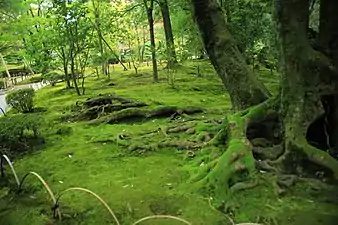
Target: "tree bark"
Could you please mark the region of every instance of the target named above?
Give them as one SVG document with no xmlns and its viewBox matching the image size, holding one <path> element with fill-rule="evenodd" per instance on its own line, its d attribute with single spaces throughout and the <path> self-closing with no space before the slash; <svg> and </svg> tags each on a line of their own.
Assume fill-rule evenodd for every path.
<svg viewBox="0 0 338 225">
<path fill-rule="evenodd" d="M 268 91 L 264 86 L 254 75 L 247 65 L 244 58 L 239 51 L 235 42 L 230 33 L 221 8 L 216 0 L 207 0 L 203 1 L 197 0 L 191 0 L 193 6 L 194 16 L 200 31 L 203 41 L 206 50 L 214 67 L 230 95 L 233 108 L 239 110 L 258 104 L 266 100 L 270 95 Z"/>
<path fill-rule="evenodd" d="M 70 65 L 71 73 L 74 85 L 76 92 L 80 97 L 81 95 L 77 82 L 77 77 L 76 77 L 77 75 L 75 71 L 75 59 L 76 55 L 74 53 L 74 44 L 75 43 L 71 42 L 70 51 Z"/>
<path fill-rule="evenodd" d="M 148 21 L 150 38 L 151 46 L 152 59 L 153 73 L 153 80 L 154 82 L 158 82 L 158 73 L 156 57 L 155 39 L 154 28 L 153 9 L 154 4 L 154 0 L 152 0 L 150 1 L 150 5 L 148 7 L 147 0 L 144 0 L 144 4 L 145 8 L 146 8 Z"/>
<path fill-rule="evenodd" d="M 61 47 L 61 56 L 63 63 L 64 74 L 67 87 L 65 88 L 69 89 L 71 88 L 70 79 L 68 72 L 68 61 L 65 51 L 63 47 Z"/>
<path fill-rule="evenodd" d="M 333 46 L 326 48 L 325 55 L 312 48 L 307 36 L 309 13 L 309 0 L 276 0 L 276 14 L 279 32 L 281 49 L 282 72 L 280 86 L 280 94 L 257 105 L 231 115 L 223 122 L 224 127 L 211 143 L 215 142 L 225 148 L 220 157 L 214 160 L 207 160 L 201 171 L 193 180 L 197 185 L 192 185 L 209 196 L 213 196 L 217 203 L 224 204 L 228 193 L 255 185 L 248 175 L 258 167 L 267 171 L 270 170 L 277 174 L 290 173 L 307 176 L 311 172 L 311 178 L 315 177 L 317 172 L 322 172 L 325 179 L 338 179 L 338 161 L 331 156 L 328 151 L 323 151 L 309 144 L 307 137 L 309 127 L 319 118 L 328 112 L 324 108 L 323 97 L 337 95 L 338 79 L 338 71 L 334 63 Z M 219 9 L 216 2 L 212 0 L 201 1 L 197 0 L 192 0 L 195 11 L 195 16 L 200 27 L 206 48 L 214 66 L 219 73 L 232 78 L 222 78 L 232 97 L 241 97 L 242 93 L 230 88 L 247 88 L 246 83 L 249 78 L 245 78 L 245 82 L 233 75 L 249 75 L 240 67 L 245 66 L 231 37 L 225 28 L 226 23 L 220 23 Z M 282 149 L 281 154 L 276 157 L 278 159 L 255 160 L 253 153 L 254 149 L 253 142 L 250 142 L 248 133 L 250 126 L 254 123 L 263 123 L 265 118 L 273 115 L 277 118 L 279 135 L 278 144 Z M 338 21 L 326 18 L 326 25 L 319 30 L 326 30 L 328 34 L 325 39 L 330 41 L 322 41 L 323 46 L 328 43 L 332 43 L 332 38 L 338 29 L 333 24 Z M 329 2 L 330 6 L 321 5 L 333 11 L 337 12 L 334 0 L 322 0 Z M 324 16 L 336 16 L 335 13 L 330 13 L 322 8 Z M 334 111 L 338 108 L 338 100 L 332 102 Z M 248 106 L 253 102 L 244 99 Z M 234 101 L 240 108 L 245 106 Z M 223 63 L 229 68 L 222 68 Z M 235 87 L 228 87 L 229 83 Z M 305 171 L 310 167 L 312 171 Z M 226 53 L 228 58 L 224 58 Z"/>
<path fill-rule="evenodd" d="M 5 61 L 1 53 L 0 52 L 0 57 L 5 70 L 8 77 L 9 78 L 11 78 L 11 76 L 8 69 Z"/>
<path fill-rule="evenodd" d="M 170 14 L 169 8 L 167 0 L 160 0 L 159 3 L 161 10 L 165 34 L 166 43 L 168 58 L 168 67 L 171 68 L 176 62 L 177 64 L 177 59 L 175 49 L 173 32 L 172 31 L 172 27 L 171 23 Z"/>
<path fill-rule="evenodd" d="M 337 25 L 338 19 L 338 1 L 332 0 L 321 0 L 320 5 L 320 21 L 318 42 L 317 46 L 321 46 L 320 47 L 325 50 L 321 52 L 326 53 L 330 58 L 335 67 L 338 68 L 338 29 Z M 333 119 L 330 121 L 333 128 L 332 135 L 333 138 L 332 143 L 334 147 L 332 150 L 333 153 L 338 156 L 338 138 L 334 138 L 338 136 L 338 83 L 334 87 L 334 91 L 333 100 L 335 107 L 333 114 Z"/>
<path fill-rule="evenodd" d="M 319 52 L 312 49 L 307 38 L 307 34 L 309 14 L 309 0 L 296 0 L 292 1 L 286 0 L 278 0 L 276 5 L 279 28 L 279 32 L 281 40 L 282 52 L 283 70 L 281 84 L 281 114 L 283 118 L 284 132 L 284 143 L 285 153 L 282 159 L 286 159 L 288 155 L 305 155 L 305 158 L 313 163 L 331 170 L 336 179 L 338 176 L 338 162 L 327 153 L 311 146 L 306 138 L 306 134 L 311 123 L 312 123 L 324 113 L 321 98 L 326 95 L 332 95 L 337 84 L 337 74 L 333 75 L 329 68 L 333 66 L 329 59 Z"/>
</svg>

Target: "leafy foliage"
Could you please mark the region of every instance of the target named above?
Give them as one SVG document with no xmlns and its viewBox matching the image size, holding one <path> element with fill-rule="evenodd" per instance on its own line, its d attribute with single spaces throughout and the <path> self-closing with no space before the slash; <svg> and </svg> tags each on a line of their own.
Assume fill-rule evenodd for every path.
<svg viewBox="0 0 338 225">
<path fill-rule="evenodd" d="M 29 79 L 30 84 L 31 83 L 35 83 L 42 82 L 43 81 L 43 77 L 41 76 L 35 76 L 30 78 Z"/>
<path fill-rule="evenodd" d="M 45 81 L 50 82 L 50 83 L 54 87 L 57 82 L 65 80 L 64 79 L 64 75 L 61 74 L 54 71 L 52 71 L 42 75 L 42 79 Z"/>
<path fill-rule="evenodd" d="M 32 112 L 34 107 L 33 100 L 35 93 L 34 89 L 32 88 L 25 88 L 23 89 L 17 90 L 10 93 L 6 96 L 6 102 L 16 110 L 23 113 Z"/>
<path fill-rule="evenodd" d="M 0 151 L 10 155 L 21 152 L 28 149 L 34 145 L 29 141 L 35 140 L 40 138 L 39 129 L 41 122 L 41 118 L 34 115 L 23 114 L 20 114 L 9 117 L 0 117 Z"/>
</svg>

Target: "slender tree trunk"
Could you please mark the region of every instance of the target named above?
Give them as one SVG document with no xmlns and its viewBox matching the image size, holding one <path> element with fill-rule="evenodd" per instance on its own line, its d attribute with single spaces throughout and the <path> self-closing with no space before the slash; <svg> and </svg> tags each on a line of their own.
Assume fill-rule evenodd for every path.
<svg viewBox="0 0 338 225">
<path fill-rule="evenodd" d="M 104 38 L 105 37 L 101 36 L 102 41 L 103 41 L 114 56 L 123 67 L 126 72 L 128 70 L 119 57 L 114 51 L 108 43 Z"/>
<path fill-rule="evenodd" d="M 168 59 L 168 67 L 171 68 L 176 62 L 177 64 L 177 59 L 175 50 L 174 39 L 171 23 L 170 14 L 169 8 L 167 0 L 160 0 L 159 3 L 163 20 L 164 29 L 165 33 L 166 43 Z"/>
<path fill-rule="evenodd" d="M 66 64 L 68 64 L 64 59 L 63 66 L 65 77 L 67 87 L 65 88 L 70 89 L 71 87 L 70 80 L 68 72 L 68 65 Z"/>
<path fill-rule="evenodd" d="M 8 79 L 11 79 L 11 76 L 9 71 L 7 67 L 7 65 L 1 53 L 0 52 L 0 57 L 5 70 L 7 75 Z M 7 88 L 8 87 L 8 83 L 7 83 L 6 79 L 3 79 L 4 83 L 4 88 Z"/>
<path fill-rule="evenodd" d="M 79 96 L 81 95 L 77 82 L 77 77 L 76 77 L 77 75 L 75 71 L 74 59 L 72 57 L 71 59 L 71 72 L 73 80 L 74 85 L 76 92 Z"/>
<path fill-rule="evenodd" d="M 266 88 L 264 86 L 254 75 L 247 65 L 243 56 L 239 51 L 235 42 L 230 33 L 221 8 L 216 0 L 207 0 L 203 1 L 197 0 L 191 0 L 193 6 L 194 16 L 200 31 L 204 44 L 206 50 L 214 67 L 230 95 L 231 101 L 234 109 L 240 110 L 260 103 L 266 100 L 270 95 Z"/>
<path fill-rule="evenodd" d="M 66 88 L 69 89 L 71 88 L 70 79 L 68 72 L 68 59 L 65 52 L 64 48 L 61 48 L 61 56 L 63 64 L 64 75 L 65 77 L 66 84 Z"/>
<path fill-rule="evenodd" d="M 135 31 L 136 38 L 137 42 L 138 60 L 140 64 L 142 62 L 141 55 L 141 43 L 139 34 L 138 27 L 135 21 L 133 23 Z"/>
<path fill-rule="evenodd" d="M 76 75 L 77 75 L 75 71 L 75 58 L 76 56 L 74 54 L 74 43 L 71 43 L 70 50 L 70 59 L 71 73 L 74 85 L 76 92 L 80 97 L 81 94 L 77 83 L 77 79 Z"/>
<path fill-rule="evenodd" d="M 145 25 L 144 27 L 143 25 L 142 32 L 142 37 L 143 45 L 141 51 L 141 55 L 140 59 L 141 57 L 141 62 L 144 62 L 144 57 L 146 42 Z"/>
<path fill-rule="evenodd" d="M 104 61 L 101 62 L 101 70 L 103 74 L 107 75 L 107 64 L 105 58 L 104 60 L 105 54 L 103 46 L 103 42 L 101 38 L 100 37 L 102 36 L 101 31 L 99 26 L 98 25 L 97 31 L 99 34 L 98 33 L 99 47 L 100 53 L 102 58 L 100 59 Z"/>
<path fill-rule="evenodd" d="M 101 64 L 101 69 L 103 74 L 107 75 L 107 64 L 106 62 L 103 57 L 105 52 L 104 51 L 103 42 L 101 37 L 103 37 L 101 30 L 100 21 L 99 5 L 95 5 L 95 0 L 92 0 L 92 4 L 94 9 L 95 22 L 95 26 L 98 37 L 99 45 L 99 50 L 102 58 L 101 59 L 105 61 L 102 61 Z"/>
<path fill-rule="evenodd" d="M 147 16 L 148 20 L 149 30 L 151 46 L 152 59 L 153 73 L 153 80 L 154 82 L 158 82 L 158 73 L 156 55 L 155 36 L 154 31 L 154 27 L 153 10 L 154 0 L 151 0 L 150 2 L 150 6 L 147 5 L 147 1 L 145 0 L 144 0 L 144 4 L 147 12 Z"/>
<path fill-rule="evenodd" d="M 7 67 L 7 65 L 1 53 L 0 52 L 0 57 L 3 65 L 5 69 L 6 73 L 9 79 L 10 77 L 11 79 L 11 76 Z"/>
</svg>

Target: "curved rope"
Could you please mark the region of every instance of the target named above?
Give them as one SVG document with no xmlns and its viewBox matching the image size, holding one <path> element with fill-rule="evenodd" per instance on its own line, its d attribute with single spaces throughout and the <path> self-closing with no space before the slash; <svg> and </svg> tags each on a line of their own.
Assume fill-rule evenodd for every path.
<svg viewBox="0 0 338 225">
<path fill-rule="evenodd" d="M 25 175 L 22 179 L 19 186 L 19 190 L 21 190 L 23 184 L 27 177 L 31 174 L 38 178 L 38 179 L 43 185 L 47 191 L 51 198 L 55 207 L 57 204 L 57 202 L 55 196 L 46 182 L 40 175 L 35 172 L 31 171 L 29 173 L 25 174 Z M 57 213 L 60 220 L 62 219 L 60 210 L 57 207 L 56 209 Z"/>
<path fill-rule="evenodd" d="M 189 223 L 189 222 L 185 220 L 174 216 L 166 215 L 153 215 L 155 216 L 151 216 L 145 217 L 133 223 L 133 225 L 135 225 L 147 220 L 156 219 L 170 219 L 179 221 L 188 225 L 191 225 L 191 223 Z"/>
<path fill-rule="evenodd" d="M 67 192 L 73 190 L 77 190 L 82 191 L 88 193 L 92 195 L 100 201 L 105 207 L 109 212 L 113 218 L 116 224 L 119 225 L 121 225 L 120 224 L 117 218 L 112 210 L 109 206 L 100 196 L 93 192 L 87 189 L 78 187 L 71 187 L 73 188 L 69 188 L 61 192 L 57 198 L 55 204 L 55 206 L 58 206 L 58 203 L 61 197 Z"/>
<path fill-rule="evenodd" d="M 3 159 L 5 159 L 9 165 L 12 171 L 15 178 L 17 184 L 20 189 L 20 182 L 15 170 L 13 165 L 11 161 L 10 160 L 7 155 L 2 155 L 0 161 L 0 167 L 2 176 L 4 176 L 4 170 L 3 163 Z"/>
</svg>

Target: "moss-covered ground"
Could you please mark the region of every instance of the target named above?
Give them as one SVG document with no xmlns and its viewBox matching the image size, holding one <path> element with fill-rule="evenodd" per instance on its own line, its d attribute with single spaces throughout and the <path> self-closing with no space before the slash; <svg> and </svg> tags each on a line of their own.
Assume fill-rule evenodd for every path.
<svg viewBox="0 0 338 225">
<path fill-rule="evenodd" d="M 83 101 L 90 97 L 114 92 L 122 96 L 140 100 L 152 105 L 199 106 L 207 109 L 205 113 L 196 115 L 197 118 L 214 118 L 221 119 L 230 113 L 230 99 L 208 62 L 196 61 L 187 63 L 175 72 L 174 88 L 166 82 L 166 72 L 161 70 L 159 84 L 152 83 L 151 67 L 142 67 L 137 76 L 132 70 L 122 71 L 116 65 L 109 82 L 102 74 L 100 79 L 93 77 L 86 79 L 86 95 L 80 97 L 76 95 L 74 90 L 65 90 L 62 82 L 53 87 L 46 87 L 38 91 L 36 97 L 36 106 L 46 108 L 46 112 L 40 112 L 45 121 L 42 128 L 46 143 L 41 147 L 15 160 L 14 166 L 20 178 L 29 171 L 34 171 L 41 175 L 56 194 L 70 187 L 82 187 L 94 191 L 106 201 L 116 214 L 121 224 L 130 224 L 143 217 L 156 214 L 163 214 L 181 217 L 195 225 L 202 224 L 210 225 L 231 224 L 223 214 L 217 211 L 208 203 L 208 199 L 190 191 L 189 179 L 201 165 L 195 164 L 204 153 L 197 151 L 194 159 L 187 159 L 186 152 L 171 148 L 163 148 L 142 154 L 130 155 L 123 154 L 126 150 L 118 143 L 110 141 L 122 134 L 134 137 L 143 132 L 155 130 L 170 123 L 169 119 L 158 119 L 120 124 L 89 125 L 86 121 L 80 122 L 70 122 L 59 119 L 68 114 L 78 100 Z M 240 192 L 230 197 L 227 203 L 229 216 L 237 222 L 260 222 L 264 224 L 295 225 L 336 225 L 338 220 L 338 191 L 318 184 L 299 183 L 283 197 L 277 197 L 272 181 L 274 177 L 270 175 L 262 175 L 264 179 L 261 185 L 255 188 Z M 68 192 L 60 199 L 60 208 L 63 213 L 63 222 L 53 221 L 51 210 L 52 202 L 40 183 L 33 176 L 28 178 L 24 186 L 24 191 L 18 196 L 11 194 L 2 202 L 7 210 L 0 214 L 0 225 L 80 224 L 93 225 L 114 224 L 110 214 L 98 201 L 88 194 L 79 192 Z M 278 77 L 262 70 L 259 77 L 276 93 Z M 153 220 L 142 224 L 182 224 L 175 221 Z M 162 140 L 161 135 L 154 135 L 154 142 Z M 201 77 L 197 76 L 197 66 L 200 66 Z"/>
</svg>

